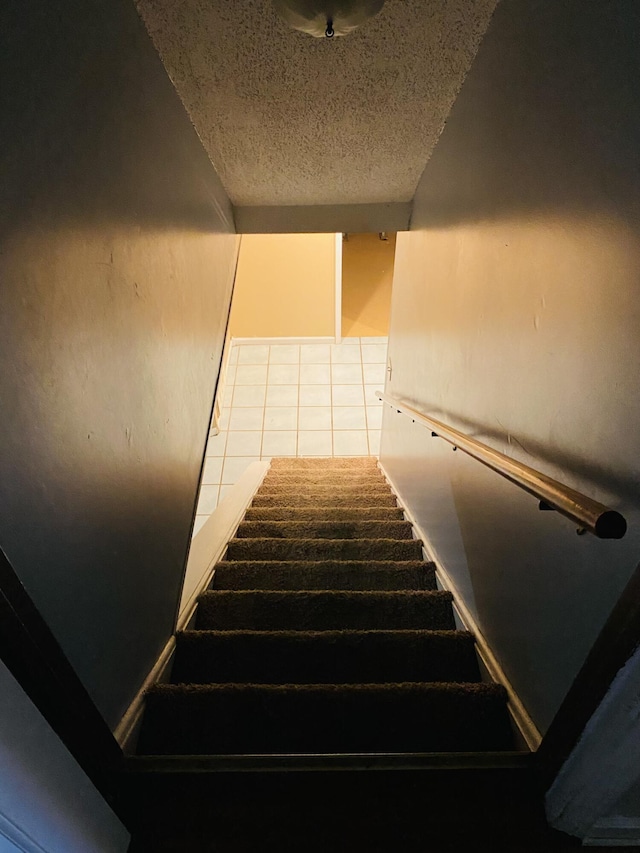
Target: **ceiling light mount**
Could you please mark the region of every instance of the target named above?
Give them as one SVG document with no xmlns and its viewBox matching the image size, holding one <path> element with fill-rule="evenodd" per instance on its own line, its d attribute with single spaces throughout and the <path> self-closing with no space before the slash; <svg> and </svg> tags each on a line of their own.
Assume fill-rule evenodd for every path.
<svg viewBox="0 0 640 853">
<path fill-rule="evenodd" d="M 385 0 L 273 0 L 274 7 L 282 19 L 293 28 L 317 38 L 330 38 L 347 35 L 381 10 Z"/>
</svg>

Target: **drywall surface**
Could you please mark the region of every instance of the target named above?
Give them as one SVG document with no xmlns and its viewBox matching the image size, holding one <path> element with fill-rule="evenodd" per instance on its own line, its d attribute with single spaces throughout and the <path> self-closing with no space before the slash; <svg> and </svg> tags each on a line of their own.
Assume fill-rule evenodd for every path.
<svg viewBox="0 0 640 853">
<path fill-rule="evenodd" d="M 0 850 L 4 851 L 3 835 L 9 839 L 7 850 L 41 850 L 47 853 L 125 853 L 129 844 L 129 834 L 4 665 L 0 662 L 0 811 Z"/>
<path fill-rule="evenodd" d="M 589 721 L 582 737 L 569 757 L 546 795 L 546 815 L 550 825 L 568 834 L 582 838 L 614 837 L 633 838 L 637 844 L 640 828 L 638 809 L 640 786 L 640 740 L 638 736 L 638 718 L 640 711 L 640 695 L 638 689 L 640 678 L 640 651 L 636 651 L 619 671 L 598 709 Z"/>
<path fill-rule="evenodd" d="M 0 200 L 0 498 L 0 543 L 108 723 L 115 725 L 171 633 L 181 585 L 231 290 L 237 247 L 229 202 L 135 10 L 129 0 L 63 0 L 55 4 L 3 3 L 0 14 L 3 115 L 0 148 L 4 186 Z"/>
<path fill-rule="evenodd" d="M 360 234 L 348 234 L 348 239 L 343 241 L 342 282 L 342 333 L 346 336 L 371 336 L 388 335 L 396 237 L 395 233 L 388 234 L 386 240 L 381 240 L 378 233 Z"/>
<path fill-rule="evenodd" d="M 640 9 L 635 2 L 582 3 L 578 0 L 506 1 L 500 4 L 416 195 L 411 232 L 398 235 L 389 353 L 393 370 L 388 392 L 624 513 L 630 530 L 623 541 L 600 541 L 589 535 L 578 537 L 573 525 L 553 512 L 540 512 L 534 499 L 390 409 L 385 410 L 381 458 L 430 539 L 536 724 L 545 731 L 637 561 L 640 550 L 640 334 L 640 98 L 633 82 L 640 72 Z"/>
<path fill-rule="evenodd" d="M 276 233 L 288 234 L 296 233 L 361 232 L 398 231 L 409 229 L 412 206 L 411 202 L 396 203 L 318 205 L 314 204 L 294 206 L 246 206 L 234 207 L 234 217 L 238 233 L 255 233 L 259 234 Z"/>
<path fill-rule="evenodd" d="M 242 237 L 229 327 L 232 337 L 331 336 L 335 334 L 335 238 L 333 234 L 284 234 L 246 235 Z"/>
</svg>

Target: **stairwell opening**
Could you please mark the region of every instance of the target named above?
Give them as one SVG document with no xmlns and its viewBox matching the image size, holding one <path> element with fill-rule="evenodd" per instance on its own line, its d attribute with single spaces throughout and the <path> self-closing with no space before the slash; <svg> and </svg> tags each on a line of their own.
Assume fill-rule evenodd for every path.
<svg viewBox="0 0 640 853">
<path fill-rule="evenodd" d="M 376 456 L 379 451 L 382 407 L 374 392 L 383 389 L 386 375 L 388 331 L 395 233 L 367 234 L 250 234 L 242 238 L 222 368 L 208 443 L 194 528 L 194 536 L 251 462 L 278 456 Z"/>
</svg>

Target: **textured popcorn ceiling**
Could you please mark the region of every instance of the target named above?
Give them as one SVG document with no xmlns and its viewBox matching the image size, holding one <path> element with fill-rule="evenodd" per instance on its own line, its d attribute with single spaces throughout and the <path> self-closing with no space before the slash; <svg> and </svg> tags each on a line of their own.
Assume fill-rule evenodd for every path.
<svg viewBox="0 0 640 853">
<path fill-rule="evenodd" d="M 277 16 L 268 0 L 137 0 L 138 8 L 168 71 L 234 205 L 321 205 L 411 201 L 415 188 L 486 29 L 497 0 L 387 0 L 382 12 L 348 37 L 330 40 L 318 40 L 288 28 Z"/>
</svg>

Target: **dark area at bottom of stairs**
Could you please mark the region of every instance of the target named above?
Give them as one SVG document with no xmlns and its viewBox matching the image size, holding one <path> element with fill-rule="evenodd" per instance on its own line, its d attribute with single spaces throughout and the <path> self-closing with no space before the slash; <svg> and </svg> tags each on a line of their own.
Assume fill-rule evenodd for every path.
<svg viewBox="0 0 640 853">
<path fill-rule="evenodd" d="M 135 831 L 129 853 L 243 853 L 247 851 L 277 851 L 281 853 L 344 853 L 354 851 L 372 853 L 402 853 L 462 851 L 539 851 L 576 849 L 580 842 L 547 829 L 542 812 L 542 798 L 530 773 L 524 771 L 484 770 L 425 772 L 418 771 L 237 774 L 179 774 L 150 778 L 133 774 L 125 783 L 134 813 L 130 827 Z"/>
<path fill-rule="evenodd" d="M 576 847 L 576 843 L 547 829 L 540 794 L 528 757 L 518 755 L 502 685 L 482 682 L 472 635 L 456 627 L 451 593 L 437 589 L 435 566 L 423 560 L 422 544 L 413 535 L 374 459 L 275 459 L 227 553 L 217 565 L 210 588 L 201 594 L 195 624 L 179 635 L 169 680 L 148 690 L 137 755 L 121 778 L 120 807 L 134 836 L 130 853 L 235 853 L 273 851 L 280 853 L 411 853 L 415 851 L 543 851 Z M 337 772 L 335 755 L 386 754 L 384 770 L 366 757 Z M 408 757 L 427 753 L 431 764 L 416 771 Z M 309 755 L 315 769 L 299 770 Z M 252 755 L 262 756 L 254 765 L 241 763 Z"/>
</svg>

